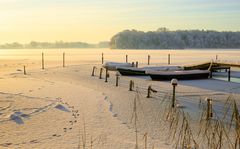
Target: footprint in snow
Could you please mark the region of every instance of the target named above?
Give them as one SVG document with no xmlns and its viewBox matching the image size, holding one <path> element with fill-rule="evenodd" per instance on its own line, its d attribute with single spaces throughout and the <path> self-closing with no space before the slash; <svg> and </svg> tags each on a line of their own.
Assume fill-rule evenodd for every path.
<svg viewBox="0 0 240 149">
<path fill-rule="evenodd" d="M 71 111 L 64 106 L 60 104 L 59 104 L 54 107 L 57 109 L 65 112 L 69 112 Z"/>
</svg>

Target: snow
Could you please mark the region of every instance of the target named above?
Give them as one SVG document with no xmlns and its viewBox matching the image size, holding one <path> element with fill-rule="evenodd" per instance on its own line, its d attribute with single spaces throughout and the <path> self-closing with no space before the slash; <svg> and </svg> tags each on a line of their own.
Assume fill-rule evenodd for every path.
<svg viewBox="0 0 240 149">
<path fill-rule="evenodd" d="M 0 76 L 1 80 L 0 91 L 0 148 L 64 148 L 78 148 L 79 144 L 82 146 L 82 135 L 86 132 L 87 148 L 90 148 L 91 137 L 93 142 L 93 148 L 104 149 L 110 149 L 135 148 L 135 129 L 132 121 L 134 98 L 136 95 L 136 90 L 140 91 L 141 95 L 138 102 L 138 122 L 139 148 L 144 148 L 143 134 L 148 133 L 148 148 L 152 148 L 153 144 L 155 149 L 172 149 L 174 142 L 168 139 L 169 129 L 162 116 L 165 107 L 161 104 L 164 96 L 172 93 L 172 86 L 169 81 L 152 81 L 147 77 L 132 77 L 120 76 L 119 87 L 115 87 L 115 72 L 110 72 L 110 77 L 107 83 L 102 79 L 97 76 L 91 77 L 92 67 L 96 66 L 98 72 L 101 65 L 95 62 L 81 63 L 63 68 L 58 66 L 58 63 L 54 63 L 54 67 L 49 67 L 45 70 L 41 70 L 37 61 L 32 68 L 27 68 L 28 74 L 24 76 L 22 72 L 15 71 L 22 65 L 11 65 L 15 62 L 6 60 L 0 68 L 2 70 Z M 240 92 L 240 84 L 212 79 L 202 80 L 179 81 L 176 88 L 177 106 L 183 109 L 195 118 L 199 115 L 198 107 L 199 99 L 212 98 L 214 103 L 219 104 L 225 101 L 227 97 L 231 94 L 238 99 Z M 153 98 L 146 98 L 146 90 L 149 85 L 159 93 L 152 94 Z M 133 92 L 128 91 L 129 83 L 130 80 L 134 80 L 135 87 Z M 7 69 L 10 64 L 12 69 Z M 86 126 L 84 132 L 84 125 Z"/>
<path fill-rule="evenodd" d="M 108 69 L 109 70 L 116 70 L 118 66 L 119 67 L 132 67 L 132 64 L 128 63 L 124 63 L 110 62 L 106 62 L 103 66 L 103 67 Z"/>
</svg>

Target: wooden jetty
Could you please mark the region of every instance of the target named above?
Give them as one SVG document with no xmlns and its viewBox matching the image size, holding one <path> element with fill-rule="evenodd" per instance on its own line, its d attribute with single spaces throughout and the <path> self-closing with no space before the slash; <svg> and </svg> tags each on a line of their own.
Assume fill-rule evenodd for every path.
<svg viewBox="0 0 240 149">
<path fill-rule="evenodd" d="M 208 77 L 212 78 L 212 74 L 213 72 L 217 72 L 223 70 L 226 72 L 228 72 L 228 81 L 232 80 L 231 79 L 231 67 L 233 67 L 240 68 L 240 64 L 233 63 L 221 62 L 217 61 L 219 62 L 208 62 L 200 64 L 188 66 L 183 66 L 184 70 L 193 70 L 197 69 L 202 70 L 209 70 L 210 72 L 210 76 Z"/>
<path fill-rule="evenodd" d="M 235 67 L 240 68 L 240 64 L 233 63 L 221 62 L 218 61 L 218 62 L 207 62 L 199 64 L 191 65 L 182 67 L 185 69 L 183 70 L 196 70 L 194 69 L 206 70 L 210 67 L 211 63 L 212 63 L 212 67 Z"/>
</svg>

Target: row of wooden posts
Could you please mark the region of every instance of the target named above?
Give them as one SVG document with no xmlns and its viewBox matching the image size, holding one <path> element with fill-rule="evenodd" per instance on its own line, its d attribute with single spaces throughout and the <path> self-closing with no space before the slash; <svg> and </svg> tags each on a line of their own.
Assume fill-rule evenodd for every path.
<svg viewBox="0 0 240 149">
<path fill-rule="evenodd" d="M 147 98 L 151 98 L 151 93 L 156 93 L 157 91 L 152 88 L 150 84 L 148 87 L 148 89 Z M 129 85 L 129 91 L 133 91 L 134 89 L 134 81 L 132 80 L 130 80 Z M 109 82 L 108 81 L 109 76 L 108 69 L 105 69 L 105 82 Z M 116 81 L 115 86 L 118 87 L 119 85 L 119 81 L 120 75 L 118 74 L 116 74 Z M 103 79 L 103 69 L 101 66 L 100 70 L 99 79 Z M 97 67 L 95 66 L 94 65 L 91 76 L 95 76 L 95 71 Z"/>
<path fill-rule="evenodd" d="M 44 53 L 43 54 L 42 52 L 42 59 L 41 64 L 43 71 L 45 68 Z M 63 52 L 63 58 L 62 62 L 63 62 L 62 66 L 65 67 L 65 52 Z M 151 56 L 149 54 L 148 56 L 148 65 L 150 65 L 150 60 Z M 104 62 L 104 53 L 102 53 L 102 65 Z M 168 54 L 168 64 L 170 64 L 170 54 Z M 26 67 L 24 64 L 24 75 L 26 75 Z M 126 55 L 126 63 L 128 63 L 128 55 Z M 138 62 L 136 62 L 135 66 L 138 67 Z M 133 65 L 135 64 L 133 63 L 132 63 Z"/>
<path fill-rule="evenodd" d="M 42 57 L 40 58 L 42 58 L 41 65 L 43 67 L 41 67 L 44 71 L 45 67 L 44 54 L 45 53 L 42 53 Z M 65 67 L 65 52 L 63 52 L 62 66 Z M 26 67 L 24 64 L 24 75 L 28 74 L 26 72 Z"/>
<path fill-rule="evenodd" d="M 176 95 L 175 97 L 176 91 L 177 81 L 178 80 L 174 79 L 171 81 L 172 87 L 173 85 L 172 99 L 171 103 L 171 107 L 174 108 L 176 107 Z M 206 98 L 207 104 L 207 114 L 206 118 L 209 119 L 213 117 L 213 116 L 212 99 L 208 98 Z M 153 93 L 157 93 L 157 90 L 153 89 L 151 85 L 149 85 L 147 89 L 147 94 L 146 98 L 150 98 L 152 97 L 151 94 Z M 129 82 L 129 91 L 134 91 L 134 82 L 135 81 L 131 80 Z M 109 69 L 105 69 L 105 82 L 108 82 L 109 75 L 108 70 Z M 118 87 L 119 85 L 119 81 L 120 75 L 118 74 L 116 74 L 116 81 L 115 86 Z M 99 79 L 103 79 L 102 75 L 103 71 L 103 68 L 100 68 L 100 70 Z M 95 76 L 95 71 L 97 67 L 95 66 L 94 66 L 92 71 L 92 75 L 90 76 Z"/>
<path fill-rule="evenodd" d="M 172 55 L 168 54 L 168 63 L 170 66 L 171 62 L 171 58 L 170 60 L 171 56 Z M 149 54 L 148 57 L 147 64 L 150 65 L 150 61 L 151 57 Z M 102 53 L 102 60 L 101 58 L 102 61 L 102 65 L 104 62 L 104 53 Z M 126 53 L 126 63 L 128 63 L 128 56 Z"/>
<path fill-rule="evenodd" d="M 44 54 L 44 53 L 42 53 L 42 69 L 45 69 Z M 63 52 L 63 58 L 62 62 L 63 62 L 62 66 L 65 67 L 65 52 Z"/>
</svg>

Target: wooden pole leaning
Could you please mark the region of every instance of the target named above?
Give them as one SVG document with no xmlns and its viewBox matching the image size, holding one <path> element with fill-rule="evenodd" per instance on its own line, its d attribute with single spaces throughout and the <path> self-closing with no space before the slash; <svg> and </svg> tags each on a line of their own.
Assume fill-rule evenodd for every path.
<svg viewBox="0 0 240 149">
<path fill-rule="evenodd" d="M 157 93 L 157 91 L 152 88 L 150 84 L 148 87 L 147 94 L 147 98 L 151 98 L 151 93 L 154 92 L 152 93 Z"/>
<path fill-rule="evenodd" d="M 92 73 L 91 77 L 92 76 L 95 76 L 95 72 L 96 66 L 93 66 Z"/>
</svg>

